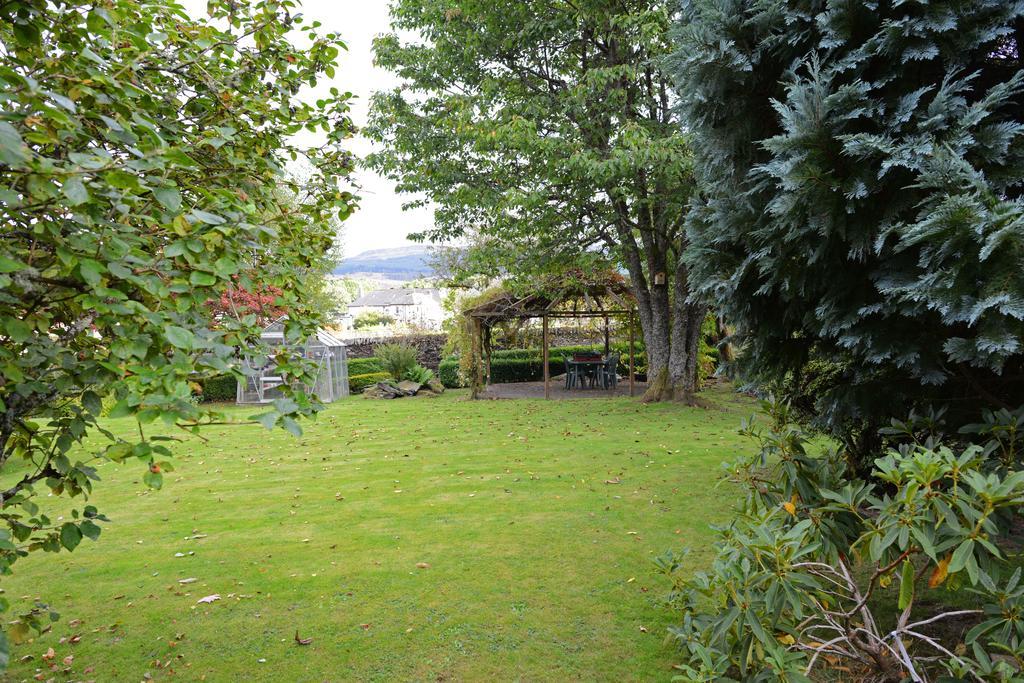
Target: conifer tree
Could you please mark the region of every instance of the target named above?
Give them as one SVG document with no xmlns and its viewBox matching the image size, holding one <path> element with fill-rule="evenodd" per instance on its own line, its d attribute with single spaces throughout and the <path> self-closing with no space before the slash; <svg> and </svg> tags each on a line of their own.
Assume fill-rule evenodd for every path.
<svg viewBox="0 0 1024 683">
<path fill-rule="evenodd" d="M 802 406 L 851 441 L 877 434 L 877 423 L 914 405 L 929 405 L 976 416 L 978 408 L 1017 405 L 1024 399 L 1024 89 L 1024 3 L 1003 0 L 887 2 L 803 0 L 686 0 L 676 34 L 678 49 L 673 58 L 682 113 L 694 135 L 701 190 L 688 224 L 690 280 L 738 330 L 746 376 L 812 395 Z M 869 438 L 858 444 L 867 453 Z"/>
</svg>

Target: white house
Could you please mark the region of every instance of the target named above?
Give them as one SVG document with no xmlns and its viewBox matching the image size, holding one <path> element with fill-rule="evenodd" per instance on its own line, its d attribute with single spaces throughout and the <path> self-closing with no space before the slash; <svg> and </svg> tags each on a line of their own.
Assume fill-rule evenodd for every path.
<svg viewBox="0 0 1024 683">
<path fill-rule="evenodd" d="M 400 289 L 385 289 L 369 292 L 349 304 L 348 314 L 353 320 L 365 313 L 372 312 L 389 316 L 397 322 L 432 329 L 439 329 L 445 316 L 442 304 L 442 290 L 427 288 L 402 288 Z"/>
</svg>

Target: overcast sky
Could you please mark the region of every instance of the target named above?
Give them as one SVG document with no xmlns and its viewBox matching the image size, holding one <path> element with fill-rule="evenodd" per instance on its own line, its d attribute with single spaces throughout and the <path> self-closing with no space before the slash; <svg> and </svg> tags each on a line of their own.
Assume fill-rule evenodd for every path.
<svg viewBox="0 0 1024 683">
<path fill-rule="evenodd" d="M 321 32 L 334 31 L 340 33 L 349 49 L 340 56 L 335 80 L 322 82 L 317 89 L 325 91 L 333 85 L 343 91 L 351 91 L 356 97 L 353 107 L 353 118 L 358 127 L 365 124 L 372 91 L 394 87 L 398 80 L 387 72 L 373 67 L 372 39 L 389 30 L 388 0 L 302 0 L 301 9 L 307 25 L 318 19 L 322 24 Z M 410 244 L 405 235 L 421 230 L 432 223 L 432 214 L 430 210 L 401 211 L 402 199 L 394 191 L 393 183 L 365 170 L 359 170 L 357 180 L 362 185 L 360 210 L 343 223 L 341 239 L 344 245 L 345 256 L 353 256 L 366 250 L 401 246 Z M 351 144 L 351 150 L 361 157 L 373 149 L 369 141 L 358 137 Z M 182 0 L 191 13 L 201 13 L 205 17 L 206 0 Z"/>
</svg>

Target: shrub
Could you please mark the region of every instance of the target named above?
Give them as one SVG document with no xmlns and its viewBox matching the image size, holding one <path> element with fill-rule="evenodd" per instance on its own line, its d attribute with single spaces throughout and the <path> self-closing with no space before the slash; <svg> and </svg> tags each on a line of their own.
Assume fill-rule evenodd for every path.
<svg viewBox="0 0 1024 683">
<path fill-rule="evenodd" d="M 353 324 L 353 328 L 357 330 L 381 326 L 386 326 L 394 323 L 395 319 L 389 315 L 377 312 L 369 311 L 361 314 L 354 319 Z"/>
<path fill-rule="evenodd" d="M 379 361 L 384 371 L 388 373 L 396 380 L 401 380 L 411 368 L 417 365 L 417 348 L 405 343 L 379 344 L 375 349 L 375 356 Z"/>
<path fill-rule="evenodd" d="M 349 384 L 350 392 L 354 394 L 362 392 L 368 387 L 376 384 L 380 382 L 385 382 L 392 379 L 391 375 L 386 372 L 376 372 L 349 376 Z"/>
<path fill-rule="evenodd" d="M 459 362 L 457 358 L 451 357 L 440 361 L 438 372 L 438 377 L 442 384 L 447 388 L 460 388 L 467 385 L 463 380 L 460 373 Z"/>
<path fill-rule="evenodd" d="M 232 375 L 218 375 L 202 382 L 201 401 L 205 403 L 208 402 L 216 402 L 235 401 L 237 397 L 237 379 Z"/>
<path fill-rule="evenodd" d="M 96 469 L 97 461 L 130 462 L 143 486 L 160 489 L 179 445 L 176 439 L 148 434 L 177 427 L 192 433 L 224 421 L 221 411 L 195 405 L 192 382 L 240 368 L 239 344 L 258 339 L 262 328 L 254 312 L 218 319 L 207 304 L 227 290 L 281 291 L 274 304 L 288 311 L 288 338 L 308 338 L 324 321 L 309 301 L 328 266 L 339 220 L 349 216 L 356 203 L 346 180 L 355 165 L 344 147 L 352 129 L 344 87 L 313 102 L 300 93 L 305 84 L 333 75 L 341 45 L 336 35 L 305 27 L 289 3 L 245 3 L 210 0 L 205 18 L 191 17 L 175 3 L 110 0 L 95 2 L 0 2 L 0 108 L 0 234 L 0 479 L 0 573 L 9 576 L 18 560 L 73 551 L 86 539 L 96 541 L 107 518 L 88 501 L 106 468 Z M 0 600 L 0 671 L 10 660 L 9 643 L 49 629 L 44 598 L 49 590 L 69 595 L 91 590 L 92 581 L 81 577 L 62 586 L 39 586 L 32 599 L 9 595 Z M 321 406 L 300 389 L 314 364 L 282 354 L 273 357 L 274 370 L 289 383 L 257 422 L 301 434 L 298 418 L 314 414 Z M 110 418 L 137 417 L 137 429 L 109 432 L 96 422 L 111 397 Z M 317 171 L 299 175 L 286 170 L 284 159 L 301 157 Z M 314 143 L 292 135 L 302 125 L 328 131 Z M 251 354 L 259 357 L 269 350 L 262 343 Z"/>
<path fill-rule="evenodd" d="M 765 403 L 772 423 L 766 431 L 749 421 L 743 431 L 760 442 L 760 452 L 730 467 L 731 480 L 748 488 L 741 512 L 727 528 L 720 529 L 712 570 L 681 579 L 681 557 L 669 553 L 656 560 L 662 571 L 674 579 L 671 600 L 684 611 L 682 624 L 669 630 L 687 655 L 682 669 L 687 680 L 807 681 L 817 667 L 845 665 L 867 681 L 933 680 L 944 675 L 960 680 L 973 673 L 977 680 L 1011 680 L 1011 660 L 1024 661 L 1024 590 L 1020 586 L 1021 569 L 1012 572 L 998 546 L 1024 499 L 1024 473 L 1019 468 L 1024 410 L 986 415 L 986 422 L 971 429 L 991 442 L 950 448 L 935 430 L 936 417 L 893 423 L 887 434 L 907 441 L 875 461 L 874 482 L 847 478 L 840 454 L 829 450 L 814 458 L 806 454 L 809 436 L 793 423 L 787 403 Z M 974 595 L 955 608 L 942 608 L 940 593 L 928 593 L 942 586 L 943 592 L 967 589 Z"/>
<path fill-rule="evenodd" d="M 385 372 L 384 366 L 378 358 L 373 357 L 369 358 L 356 358 L 348 360 L 348 368 L 349 374 L 364 374 L 380 372 Z"/>
<path fill-rule="evenodd" d="M 428 383 L 434 376 L 433 370 L 417 364 L 406 372 L 403 379 L 419 383 L 421 385 Z"/>
<path fill-rule="evenodd" d="M 491 383 L 509 383 L 538 381 L 543 379 L 543 363 L 538 359 L 494 358 L 491 362 Z M 550 372 L 554 375 L 556 363 L 552 361 L 549 365 L 551 368 Z"/>
</svg>

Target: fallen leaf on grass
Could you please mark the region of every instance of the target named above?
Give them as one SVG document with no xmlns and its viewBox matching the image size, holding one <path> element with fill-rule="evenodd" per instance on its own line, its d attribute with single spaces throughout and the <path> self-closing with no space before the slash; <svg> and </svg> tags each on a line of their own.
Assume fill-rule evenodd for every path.
<svg viewBox="0 0 1024 683">
<path fill-rule="evenodd" d="M 197 581 L 197 578 L 193 577 L 178 580 L 179 585 L 180 584 L 189 584 L 193 583 Z"/>
<path fill-rule="evenodd" d="M 616 477 L 617 478 L 606 480 L 603 482 L 606 484 L 615 484 L 613 485 L 621 484 L 621 480 L 620 479 Z"/>
<path fill-rule="evenodd" d="M 307 646 L 313 642 L 313 638 L 300 638 L 298 630 L 297 629 L 294 637 L 295 641 L 298 645 Z"/>
<path fill-rule="evenodd" d="M 415 565 L 419 569 L 425 569 L 430 567 L 429 563 L 424 562 L 420 562 Z"/>
<path fill-rule="evenodd" d="M 362 629 L 367 630 L 372 627 L 370 623 L 365 623 L 360 625 Z"/>
<path fill-rule="evenodd" d="M 52 660 L 57 656 L 54 650 L 51 646 L 42 657 L 43 660 L 50 661 Z"/>
<path fill-rule="evenodd" d="M 639 628 L 640 632 L 645 633 L 649 632 L 647 631 L 649 630 L 645 627 L 641 625 Z"/>
<path fill-rule="evenodd" d="M 218 594 L 213 594 L 199 599 L 196 604 L 211 603 L 221 599 L 221 596 Z"/>
</svg>

